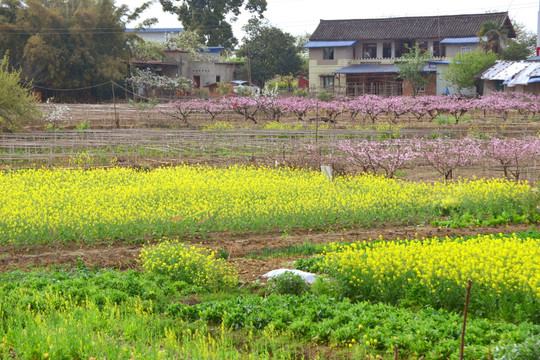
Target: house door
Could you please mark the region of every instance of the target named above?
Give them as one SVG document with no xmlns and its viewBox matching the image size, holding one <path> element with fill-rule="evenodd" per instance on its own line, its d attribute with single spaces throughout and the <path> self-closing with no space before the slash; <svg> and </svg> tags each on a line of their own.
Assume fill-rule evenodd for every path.
<svg viewBox="0 0 540 360">
<path fill-rule="evenodd" d="M 193 80 L 194 86 L 195 89 L 199 89 L 200 87 L 200 76 L 193 76 Z"/>
</svg>

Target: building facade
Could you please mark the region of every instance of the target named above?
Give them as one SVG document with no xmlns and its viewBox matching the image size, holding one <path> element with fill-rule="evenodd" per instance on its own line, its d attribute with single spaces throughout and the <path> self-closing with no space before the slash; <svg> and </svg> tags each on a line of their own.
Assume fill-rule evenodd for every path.
<svg viewBox="0 0 540 360">
<path fill-rule="evenodd" d="M 400 95 L 410 93 L 402 79 L 397 78 L 399 69 L 395 66 L 395 62 L 414 45 L 418 44 L 421 50 L 431 52 L 437 61 L 426 65 L 425 70 L 426 76 L 431 76 L 435 82 L 418 91 L 428 94 L 443 94 L 449 90 L 439 84 L 440 80 L 438 68 L 448 64 L 451 57 L 462 51 L 475 51 L 481 44 L 476 34 L 485 21 L 494 21 L 507 29 L 509 39 L 516 36 L 507 12 L 446 16 L 410 17 L 379 19 L 322 20 L 306 45 L 309 50 L 309 74 L 310 90 L 317 92 L 324 90 L 350 95 L 374 94 L 385 96 Z"/>
</svg>

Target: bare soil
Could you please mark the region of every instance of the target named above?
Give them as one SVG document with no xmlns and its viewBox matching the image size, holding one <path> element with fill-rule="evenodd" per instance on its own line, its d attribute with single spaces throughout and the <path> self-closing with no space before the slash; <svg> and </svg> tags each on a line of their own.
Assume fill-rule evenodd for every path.
<svg viewBox="0 0 540 360">
<path fill-rule="evenodd" d="M 252 253 L 259 253 L 264 249 L 277 249 L 295 244 L 310 243 L 318 244 L 336 242 L 367 241 L 381 237 L 386 240 L 440 237 L 471 236 L 480 234 L 507 233 L 526 231 L 531 227 L 527 224 L 492 227 L 480 227 L 460 229 L 443 228 L 431 226 L 382 227 L 369 229 L 361 229 L 328 233 L 315 233 L 308 231 L 300 231 L 285 235 L 279 233 L 267 234 L 233 236 L 224 234 L 216 236 L 210 240 L 205 240 L 196 244 L 216 250 L 225 250 L 229 255 L 228 261 L 237 268 L 242 278 L 249 281 L 257 279 L 263 274 L 271 270 L 284 267 L 292 268 L 296 258 L 277 258 L 255 259 L 246 256 Z M 137 258 L 143 246 L 121 243 L 106 245 L 71 247 L 64 246 L 52 247 L 47 245 L 24 248 L 12 246 L 0 246 L 0 271 L 13 270 L 27 270 L 38 267 L 59 266 L 65 265 L 72 266 L 81 261 L 88 266 L 102 268 L 112 268 L 123 270 L 140 267 Z"/>
</svg>

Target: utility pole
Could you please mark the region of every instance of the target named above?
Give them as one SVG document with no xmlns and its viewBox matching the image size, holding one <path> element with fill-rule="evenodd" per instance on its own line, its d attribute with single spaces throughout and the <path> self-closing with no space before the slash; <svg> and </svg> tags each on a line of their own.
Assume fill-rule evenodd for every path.
<svg viewBox="0 0 540 360">
<path fill-rule="evenodd" d="M 537 38 L 536 55 L 539 56 L 540 56 L 540 0 L 539 1 L 539 7 L 537 23 Z"/>
</svg>

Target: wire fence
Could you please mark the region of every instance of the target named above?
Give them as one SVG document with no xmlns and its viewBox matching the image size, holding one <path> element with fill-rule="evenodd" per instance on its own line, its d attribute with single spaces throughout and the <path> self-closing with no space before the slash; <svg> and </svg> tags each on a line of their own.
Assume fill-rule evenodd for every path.
<svg viewBox="0 0 540 360">
<path fill-rule="evenodd" d="M 164 103 L 134 102 L 124 103 L 84 104 L 50 104 L 44 103 L 37 105 L 44 117 L 35 119 L 27 125 L 34 129 L 43 129 L 48 125 L 53 125 L 57 128 L 73 129 L 85 122 L 91 129 L 136 128 L 176 128 L 187 126 L 180 117 L 169 105 Z M 390 124 L 429 126 L 451 126 L 456 125 L 452 116 L 442 115 L 434 119 L 425 119 L 419 120 L 411 114 L 404 114 L 397 120 L 381 114 L 374 123 L 368 119 L 363 119 L 359 116 L 354 119 L 345 113 L 336 116 L 336 122 L 330 125 L 332 128 L 359 127 L 385 123 Z M 517 112 L 511 112 L 505 120 L 492 113 L 478 110 L 469 112 L 459 123 L 467 127 L 476 126 L 482 127 L 487 126 L 505 128 L 522 127 L 540 131 L 540 121 L 526 120 Z M 201 127 L 222 121 L 238 124 L 242 127 L 251 125 L 243 116 L 231 110 L 227 110 L 215 117 L 212 121 L 207 113 L 194 111 L 189 116 L 189 126 L 194 127 Z M 273 120 L 272 114 L 263 110 L 258 112 L 257 117 L 259 121 L 268 122 Z M 50 120 L 51 116 L 60 106 L 69 108 L 60 119 Z M 286 123 L 298 122 L 298 118 L 291 114 L 287 114 L 281 120 Z M 314 112 L 307 114 L 306 119 L 324 116 L 324 111 L 319 111 L 319 115 Z"/>
<path fill-rule="evenodd" d="M 342 140 L 366 139 L 376 141 L 398 135 L 402 138 L 430 138 L 442 136 L 458 138 L 471 134 L 467 129 L 444 130 L 432 128 L 433 129 L 400 129 L 399 134 L 389 131 L 331 129 L 297 130 L 235 130 L 221 131 L 140 129 L 65 131 L 18 133 L 0 133 L 0 165 L 10 169 L 36 167 L 88 168 L 122 166 L 151 167 L 183 164 L 201 164 L 206 163 L 211 165 L 254 164 L 274 165 L 285 158 L 294 158 L 299 149 L 316 145 L 322 152 L 331 153 L 336 152 L 337 144 Z M 468 170 L 480 177 L 491 176 L 502 176 L 502 169 L 486 159 Z M 538 182 L 540 174 L 540 158 L 528 167 L 521 179 Z M 529 135 L 529 131 L 517 128 L 513 130 L 504 129 L 504 136 L 520 137 Z M 411 171 L 431 171 L 428 164 L 418 160 Z M 490 135 L 494 132 L 478 132 L 476 136 Z"/>
</svg>

